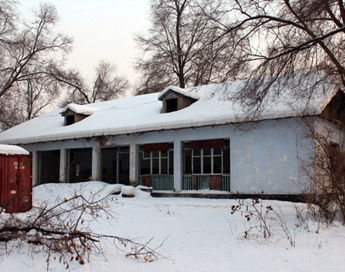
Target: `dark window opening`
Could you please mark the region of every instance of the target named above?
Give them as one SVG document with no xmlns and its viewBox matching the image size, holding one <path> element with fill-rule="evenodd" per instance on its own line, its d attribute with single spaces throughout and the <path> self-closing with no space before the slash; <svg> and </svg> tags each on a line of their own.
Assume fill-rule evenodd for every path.
<svg viewBox="0 0 345 272">
<path fill-rule="evenodd" d="M 74 124 L 74 115 L 69 115 L 65 117 L 66 119 L 66 125 L 69 125 Z"/>
<path fill-rule="evenodd" d="M 166 101 L 166 109 L 167 109 L 166 111 L 167 113 L 175 111 L 179 110 L 178 109 L 178 100 L 176 99 L 169 99 L 167 100 Z"/>
<path fill-rule="evenodd" d="M 192 151 L 190 150 L 185 150 L 184 155 L 184 173 L 187 174 L 192 174 Z"/>
<path fill-rule="evenodd" d="M 129 147 L 116 147 L 114 148 L 105 148 L 101 149 L 101 169 L 102 181 L 104 181 L 112 184 L 119 183 L 129 185 Z"/>
<path fill-rule="evenodd" d="M 229 174 L 230 172 L 230 150 L 231 149 L 227 148 L 223 150 L 223 173 Z"/>
<path fill-rule="evenodd" d="M 83 149 L 70 149 L 69 152 L 69 182 L 73 183 L 77 182 L 88 181 L 91 179 L 92 167 L 92 149 L 90 148 L 85 148 Z"/>
<path fill-rule="evenodd" d="M 38 152 L 38 161 L 39 159 L 38 166 L 38 184 L 53 183 L 58 183 L 59 181 L 59 177 L 60 155 L 60 151 L 58 150 L 54 150 L 50 151 L 44 151 Z"/>
</svg>

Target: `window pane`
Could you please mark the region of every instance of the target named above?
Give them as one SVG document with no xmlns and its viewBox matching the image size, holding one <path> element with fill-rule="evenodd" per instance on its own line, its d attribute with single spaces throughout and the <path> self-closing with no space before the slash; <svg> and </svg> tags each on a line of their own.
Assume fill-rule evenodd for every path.
<svg viewBox="0 0 345 272">
<path fill-rule="evenodd" d="M 169 152 L 169 174 L 171 174 L 171 176 L 174 172 L 174 162 L 173 164 L 174 160 L 173 155 L 174 154 L 172 150 L 170 151 Z"/>
<path fill-rule="evenodd" d="M 194 157 L 193 160 L 193 173 L 200 174 L 201 172 L 201 158 L 199 157 Z"/>
<path fill-rule="evenodd" d="M 191 148 L 191 143 L 189 142 L 185 142 L 184 144 L 184 148 Z"/>
<path fill-rule="evenodd" d="M 158 158 L 156 159 L 152 159 L 152 174 L 159 174 L 159 160 Z"/>
<path fill-rule="evenodd" d="M 178 100 L 176 99 L 167 99 L 166 102 L 166 111 L 167 113 L 175 111 L 177 111 L 178 107 Z"/>
<path fill-rule="evenodd" d="M 211 157 L 204 157 L 203 160 L 203 173 L 206 174 L 210 174 L 211 172 Z"/>
<path fill-rule="evenodd" d="M 217 156 L 216 157 L 215 156 L 213 160 L 214 166 L 214 170 L 213 168 L 214 173 L 222 173 L 221 156 Z"/>
<path fill-rule="evenodd" d="M 214 148 L 213 150 L 213 154 L 216 155 L 221 155 L 221 148 Z"/>
<path fill-rule="evenodd" d="M 190 174 L 192 173 L 191 164 L 192 166 L 191 153 L 192 153 L 191 150 L 185 150 L 184 153 L 184 174 Z"/>
<path fill-rule="evenodd" d="M 203 155 L 206 156 L 210 156 L 211 154 L 211 149 L 210 148 L 207 148 L 203 149 Z"/>
<path fill-rule="evenodd" d="M 159 156 L 159 151 L 152 151 L 152 157 L 154 158 L 158 158 Z"/>
<path fill-rule="evenodd" d="M 150 153 L 152 152 L 144 152 L 143 155 L 145 159 L 149 159 L 150 157 Z"/>
<path fill-rule="evenodd" d="M 168 160 L 167 158 L 163 158 L 162 160 L 161 158 L 161 174 L 168 174 Z"/>
<path fill-rule="evenodd" d="M 168 154 L 168 151 L 161 151 L 161 157 L 167 158 Z"/>
<path fill-rule="evenodd" d="M 140 175 L 145 175 L 150 174 L 150 160 L 148 159 L 141 159 L 140 164 Z"/>
<path fill-rule="evenodd" d="M 223 149 L 223 173 L 230 173 L 230 150 L 228 149 Z"/>
<path fill-rule="evenodd" d="M 202 150 L 198 149 L 194 149 L 193 152 L 193 156 L 200 156 L 201 152 L 200 151 Z"/>
</svg>

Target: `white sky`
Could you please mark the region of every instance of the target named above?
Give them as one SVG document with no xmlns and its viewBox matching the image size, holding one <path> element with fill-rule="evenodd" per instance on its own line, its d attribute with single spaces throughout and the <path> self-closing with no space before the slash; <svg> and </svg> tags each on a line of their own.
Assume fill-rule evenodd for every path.
<svg viewBox="0 0 345 272">
<path fill-rule="evenodd" d="M 144 32 L 149 26 L 150 0 L 48 0 L 43 2 L 51 3 L 57 8 L 58 14 L 60 19 L 56 30 L 73 37 L 73 50 L 69 57 L 68 65 L 79 70 L 89 81 L 93 80 L 95 67 L 100 60 L 107 60 L 117 65 L 118 73 L 127 77 L 133 86 L 138 78 L 133 67 L 135 59 L 140 53 L 133 39 L 135 34 L 139 32 Z M 18 6 L 19 10 L 23 17 L 27 17 L 30 11 L 38 7 L 42 0 L 19 0 Z"/>
</svg>

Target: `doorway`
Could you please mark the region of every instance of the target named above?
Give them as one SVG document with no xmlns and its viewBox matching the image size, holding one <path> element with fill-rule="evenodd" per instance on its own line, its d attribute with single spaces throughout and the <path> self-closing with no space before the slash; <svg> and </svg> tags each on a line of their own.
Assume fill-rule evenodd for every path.
<svg viewBox="0 0 345 272">
<path fill-rule="evenodd" d="M 101 150 L 101 180 L 108 183 L 114 184 L 118 183 L 122 184 L 129 185 L 129 149 L 128 145 L 123 147 L 119 147 L 103 148 Z"/>
</svg>

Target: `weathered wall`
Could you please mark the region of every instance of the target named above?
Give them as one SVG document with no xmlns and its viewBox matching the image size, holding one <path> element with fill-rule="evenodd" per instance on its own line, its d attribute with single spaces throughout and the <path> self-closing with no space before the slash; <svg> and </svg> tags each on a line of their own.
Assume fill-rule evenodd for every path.
<svg viewBox="0 0 345 272">
<path fill-rule="evenodd" d="M 313 148 L 313 140 L 305 138 L 306 133 L 304 124 L 301 120 L 295 118 L 272 120 L 236 125 L 229 125 L 166 131 L 110 137 L 98 141 L 94 140 L 73 140 L 27 145 L 23 146 L 30 151 L 61 149 L 62 156 L 67 148 L 93 147 L 93 180 L 97 180 L 99 176 L 100 161 L 99 156 L 100 145 L 114 146 L 125 145 L 130 146 L 131 162 L 130 176 L 132 181 L 136 180 L 137 173 L 136 164 L 137 166 L 136 149 L 137 145 L 148 143 L 174 142 L 174 181 L 176 191 L 181 190 L 182 176 L 182 157 L 181 142 L 186 141 L 225 138 L 230 138 L 231 188 L 232 192 L 277 194 L 282 193 L 300 193 L 300 185 L 304 182 L 302 173 L 299 168 L 300 159 L 305 160 L 312 156 Z M 62 172 L 65 166 L 60 166 Z"/>
</svg>

